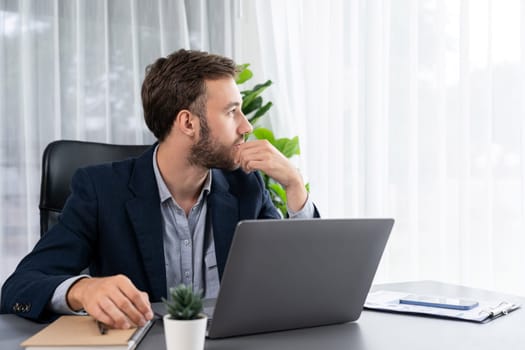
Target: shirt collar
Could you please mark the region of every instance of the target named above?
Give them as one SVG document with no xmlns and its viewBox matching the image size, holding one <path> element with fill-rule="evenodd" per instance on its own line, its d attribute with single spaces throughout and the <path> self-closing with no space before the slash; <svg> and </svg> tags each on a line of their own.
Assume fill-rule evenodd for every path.
<svg viewBox="0 0 525 350">
<path fill-rule="evenodd" d="M 153 153 L 153 159 L 152 159 L 154 171 L 155 176 L 159 193 L 161 204 L 167 200 L 173 197 L 170 192 L 160 173 L 160 170 L 157 163 L 156 158 L 157 153 L 159 145 L 157 145 Z M 210 192 L 211 188 L 212 178 L 212 172 L 210 168 L 207 176 L 200 194 L 199 196 L 198 203 L 206 195 Z"/>
</svg>

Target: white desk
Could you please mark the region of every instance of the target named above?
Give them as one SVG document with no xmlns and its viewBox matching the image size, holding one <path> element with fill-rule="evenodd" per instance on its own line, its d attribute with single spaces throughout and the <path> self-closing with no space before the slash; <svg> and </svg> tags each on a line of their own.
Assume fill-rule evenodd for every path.
<svg viewBox="0 0 525 350">
<path fill-rule="evenodd" d="M 504 349 L 520 349 L 525 347 L 525 333 L 522 328 L 525 323 L 525 307 L 485 324 L 473 323 L 469 322 L 365 310 L 357 322 L 290 331 L 206 341 L 205 349 L 248 349 L 311 350 L 350 349 L 354 350 L 395 349 L 417 349 L 434 350 L 459 349 L 463 350 Z M 525 305 L 525 298 L 498 294 L 486 291 L 429 281 L 379 285 L 372 289 L 389 289 L 424 294 L 435 294 L 453 297 L 460 296 L 478 299 L 494 299 L 505 298 L 513 302 Z M 20 349 L 19 343 L 45 326 L 11 315 L 0 315 L 0 350 Z M 158 321 L 140 345 L 138 349 L 165 349 L 162 322 Z"/>
</svg>

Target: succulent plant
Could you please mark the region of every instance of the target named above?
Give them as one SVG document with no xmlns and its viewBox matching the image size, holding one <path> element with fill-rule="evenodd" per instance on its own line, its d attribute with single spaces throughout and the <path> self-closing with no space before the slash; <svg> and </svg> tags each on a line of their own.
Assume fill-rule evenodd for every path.
<svg viewBox="0 0 525 350">
<path fill-rule="evenodd" d="M 162 298 L 163 303 L 166 305 L 167 311 L 171 319 L 184 320 L 191 320 L 200 318 L 200 314 L 203 310 L 203 304 L 202 291 L 194 292 L 191 286 L 188 286 L 181 284 L 176 287 L 169 288 L 169 299 Z"/>
</svg>

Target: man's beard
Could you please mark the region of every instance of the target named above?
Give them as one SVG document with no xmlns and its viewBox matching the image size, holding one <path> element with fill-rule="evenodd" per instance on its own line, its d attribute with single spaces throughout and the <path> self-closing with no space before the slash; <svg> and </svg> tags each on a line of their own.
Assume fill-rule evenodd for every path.
<svg viewBox="0 0 525 350">
<path fill-rule="evenodd" d="M 201 129 L 199 141 L 191 147 L 190 154 L 188 157 L 188 162 L 192 165 L 200 166 L 206 168 L 217 168 L 229 170 L 235 170 L 240 166 L 235 163 L 233 153 L 233 145 L 230 147 L 223 145 L 210 137 L 210 132 L 205 118 L 201 118 Z"/>
</svg>

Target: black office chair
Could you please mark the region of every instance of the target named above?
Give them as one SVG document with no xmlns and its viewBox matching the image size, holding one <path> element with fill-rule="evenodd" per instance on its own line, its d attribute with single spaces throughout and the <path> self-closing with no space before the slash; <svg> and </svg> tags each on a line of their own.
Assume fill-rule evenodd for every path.
<svg viewBox="0 0 525 350">
<path fill-rule="evenodd" d="M 57 222 L 58 217 L 62 210 L 67 198 L 70 194 L 70 182 L 73 174 L 78 168 L 89 165 L 120 160 L 141 155 L 150 145 L 120 145 L 82 141 L 60 140 L 51 142 L 44 150 L 42 164 L 41 189 L 39 206 L 40 214 L 40 234 L 42 235 Z"/>
</svg>

